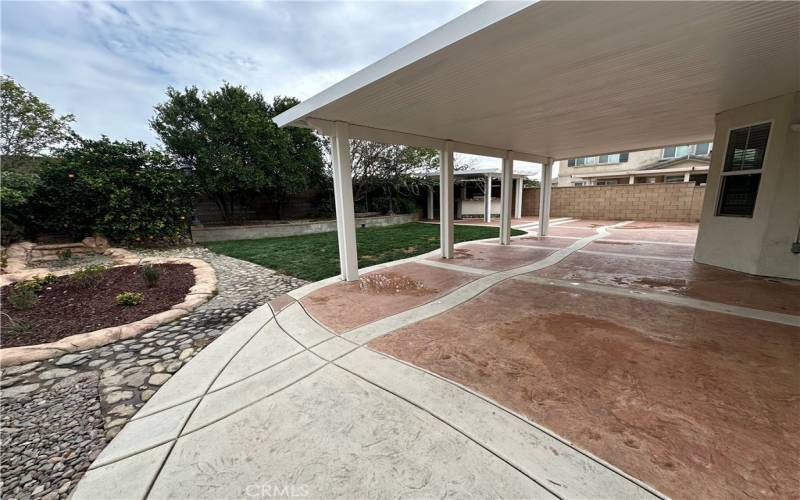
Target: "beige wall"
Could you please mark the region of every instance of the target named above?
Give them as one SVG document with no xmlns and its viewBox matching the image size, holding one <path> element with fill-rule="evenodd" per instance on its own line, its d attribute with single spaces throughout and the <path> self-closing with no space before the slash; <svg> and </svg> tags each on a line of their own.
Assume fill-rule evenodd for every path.
<svg viewBox="0 0 800 500">
<path fill-rule="evenodd" d="M 696 261 L 758 275 L 800 279 L 800 255 L 790 253 L 791 246 L 797 236 L 800 219 L 800 132 L 791 131 L 791 124 L 800 122 L 800 93 L 796 92 L 757 103 L 723 112 L 717 115 L 715 142 L 719 147 L 713 152 L 708 181 L 708 196 L 704 204 L 695 255 Z M 716 206 L 719 193 L 721 171 L 730 129 L 772 121 L 753 218 L 716 216 Z"/>
<path fill-rule="evenodd" d="M 698 222 L 700 217 L 705 188 L 691 183 L 678 183 L 674 184 L 648 184 L 580 187 L 556 187 L 552 188 L 551 217 L 570 217 L 606 220 L 637 220 L 683 222 Z M 523 215 L 528 216 L 538 215 L 539 188 L 525 188 L 523 196 Z"/>
</svg>

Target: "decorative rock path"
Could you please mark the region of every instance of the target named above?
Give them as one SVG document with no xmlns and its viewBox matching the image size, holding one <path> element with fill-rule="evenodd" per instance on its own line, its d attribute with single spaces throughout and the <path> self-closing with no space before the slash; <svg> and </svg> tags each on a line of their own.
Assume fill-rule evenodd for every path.
<svg viewBox="0 0 800 500">
<path fill-rule="evenodd" d="M 187 362 L 228 328 L 252 310 L 270 299 L 306 284 L 303 280 L 281 275 L 257 265 L 213 253 L 202 247 L 185 247 L 177 249 L 138 251 L 141 258 L 198 258 L 210 263 L 217 273 L 219 294 L 187 315 L 139 336 L 109 345 L 65 355 L 54 359 L 6 368 L 1 373 L 2 404 L 0 470 L 2 477 L 2 498 L 66 498 L 83 473 L 107 443 L 153 394 Z"/>
</svg>

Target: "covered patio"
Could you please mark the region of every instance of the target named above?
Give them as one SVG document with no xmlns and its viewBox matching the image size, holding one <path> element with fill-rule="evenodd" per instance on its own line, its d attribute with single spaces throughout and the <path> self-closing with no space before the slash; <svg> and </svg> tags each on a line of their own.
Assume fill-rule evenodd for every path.
<svg viewBox="0 0 800 500">
<path fill-rule="evenodd" d="M 289 496 L 363 498 L 382 497 L 575 498 L 783 498 L 800 496 L 800 423 L 800 263 L 791 251 L 800 218 L 797 165 L 800 118 L 797 30 L 800 8 L 797 3 L 638 3 L 487 3 L 278 116 L 278 125 L 311 127 L 331 138 L 341 275 L 304 286 L 257 309 L 212 343 L 163 386 L 99 456 L 77 488 L 73 498 L 221 498 Z M 555 159 L 713 140 L 718 145 L 709 172 L 709 192 L 723 192 L 724 176 L 761 175 L 757 201 L 749 218 L 720 215 L 717 195 L 707 197 L 700 225 L 617 220 L 581 220 L 549 216 L 549 182 L 543 182 L 538 220 L 513 220 L 512 185 L 514 160 L 540 163 L 546 181 Z M 357 266 L 349 146 L 352 137 L 440 150 L 440 249 L 436 252 L 359 270 Z M 454 244 L 454 152 L 502 158 L 500 238 Z M 769 143 L 760 150 L 728 141 L 731 130 L 769 122 Z M 758 169 L 726 173 L 727 157 L 761 155 Z M 527 233 L 512 237 L 512 224 Z"/>
</svg>

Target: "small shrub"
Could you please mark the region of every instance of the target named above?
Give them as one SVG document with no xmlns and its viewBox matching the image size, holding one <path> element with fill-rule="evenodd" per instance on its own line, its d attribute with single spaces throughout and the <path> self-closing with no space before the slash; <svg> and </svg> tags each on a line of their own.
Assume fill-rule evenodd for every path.
<svg viewBox="0 0 800 500">
<path fill-rule="evenodd" d="M 14 286 L 14 289 L 22 290 L 23 289 L 27 289 L 37 294 L 42 291 L 43 285 L 40 280 L 37 280 L 35 276 L 33 279 L 16 283 Z"/>
<path fill-rule="evenodd" d="M 44 277 L 34 276 L 31 280 L 39 286 L 37 292 L 38 294 L 44 286 L 51 285 L 56 283 L 57 279 L 56 275 L 52 273 L 47 273 Z"/>
<path fill-rule="evenodd" d="M 118 305 L 125 306 L 133 306 L 138 305 L 144 300 L 144 296 L 142 293 L 132 292 L 122 292 L 116 296 L 116 301 Z"/>
<path fill-rule="evenodd" d="M 156 286 L 159 280 L 161 273 L 160 268 L 152 264 L 147 263 L 140 265 L 140 270 L 141 268 L 143 278 L 148 288 L 152 288 Z"/>
<path fill-rule="evenodd" d="M 72 258 L 72 253 L 71 249 L 67 249 L 57 252 L 57 254 L 58 260 L 63 262 L 68 261 Z"/>
<path fill-rule="evenodd" d="M 70 278 L 80 285 L 87 286 L 96 286 L 102 279 L 108 269 L 106 265 L 96 264 L 83 267 L 71 275 Z"/>
<path fill-rule="evenodd" d="M 38 296 L 36 295 L 35 286 L 32 282 L 22 282 L 15 285 L 11 290 L 9 296 L 9 300 L 13 308 L 20 310 L 30 309 L 35 305 L 38 300 Z"/>
</svg>

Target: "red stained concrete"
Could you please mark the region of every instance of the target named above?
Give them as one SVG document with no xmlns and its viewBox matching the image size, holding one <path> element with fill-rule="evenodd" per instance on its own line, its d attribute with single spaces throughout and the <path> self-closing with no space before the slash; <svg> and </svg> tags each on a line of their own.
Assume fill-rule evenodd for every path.
<svg viewBox="0 0 800 500">
<path fill-rule="evenodd" d="M 523 266 L 537 261 L 551 254 L 551 251 L 541 249 L 519 248 L 513 245 L 509 246 L 473 244 L 468 244 L 455 248 L 454 259 L 444 259 L 440 257 L 429 257 L 428 260 L 490 270 L 505 270 Z"/>
<path fill-rule="evenodd" d="M 779 280 L 755 276 L 691 262 L 644 259 L 622 256 L 605 256 L 577 253 L 554 265 L 531 274 L 541 277 L 663 292 L 694 298 L 776 312 L 800 315 L 800 282 L 788 280 Z"/>
<path fill-rule="evenodd" d="M 634 221 L 622 227 L 629 229 L 634 229 L 638 228 L 643 229 L 653 229 L 676 230 L 689 230 L 698 231 L 699 223 L 677 222 L 664 222 L 642 221 Z"/>
<path fill-rule="evenodd" d="M 694 252 L 694 247 L 685 245 L 670 245 L 612 241 L 607 241 L 601 238 L 586 246 L 583 250 L 632 255 L 646 255 L 664 257 L 687 258 L 692 259 Z"/>
<path fill-rule="evenodd" d="M 524 236 L 518 238 L 512 239 L 511 246 L 519 245 L 541 246 L 555 248 L 555 249 L 564 248 L 574 243 L 575 240 L 564 238 L 556 238 L 532 236 Z"/>
<path fill-rule="evenodd" d="M 478 277 L 470 274 L 436 268 L 416 263 L 407 263 L 365 274 L 356 282 L 342 282 L 327 286 L 310 294 L 301 300 L 304 307 L 312 316 L 336 333 L 343 333 L 357 327 L 421 305 L 437 298 Z"/>
<path fill-rule="evenodd" d="M 583 228 L 588 228 L 593 229 L 598 227 L 607 226 L 619 223 L 621 221 L 611 220 L 587 220 L 579 219 L 581 220 L 572 221 L 554 226 L 550 227 L 560 227 Z"/>
<path fill-rule="evenodd" d="M 673 231 L 662 229 L 632 229 L 623 227 L 609 230 L 610 236 L 606 236 L 607 239 L 626 240 L 636 240 L 660 242 L 691 243 L 695 243 L 697 235 L 696 231 Z"/>
<path fill-rule="evenodd" d="M 487 223 L 483 218 L 456 219 L 453 224 L 460 225 L 475 225 L 499 227 L 500 223 L 500 217 L 493 217 L 491 221 Z M 529 224 L 538 222 L 538 216 L 527 216 L 520 218 L 513 218 L 511 222 L 511 226 Z M 434 220 L 424 220 L 421 222 L 432 222 L 439 223 L 438 219 Z"/>
<path fill-rule="evenodd" d="M 579 238 L 596 235 L 597 233 L 594 229 L 577 227 L 563 227 L 559 225 L 557 226 L 551 225 L 548 231 L 548 235 L 553 236 L 565 236 Z"/>
<path fill-rule="evenodd" d="M 287 294 L 283 294 L 271 300 L 269 303 L 275 314 L 276 314 L 296 301 L 296 300 Z"/>
<path fill-rule="evenodd" d="M 788 326 L 586 291 L 543 286 L 511 280 L 444 314 L 413 325 L 373 341 L 370 346 L 464 384 L 525 415 L 674 498 L 799 498 L 800 490 L 800 330 Z"/>
</svg>

